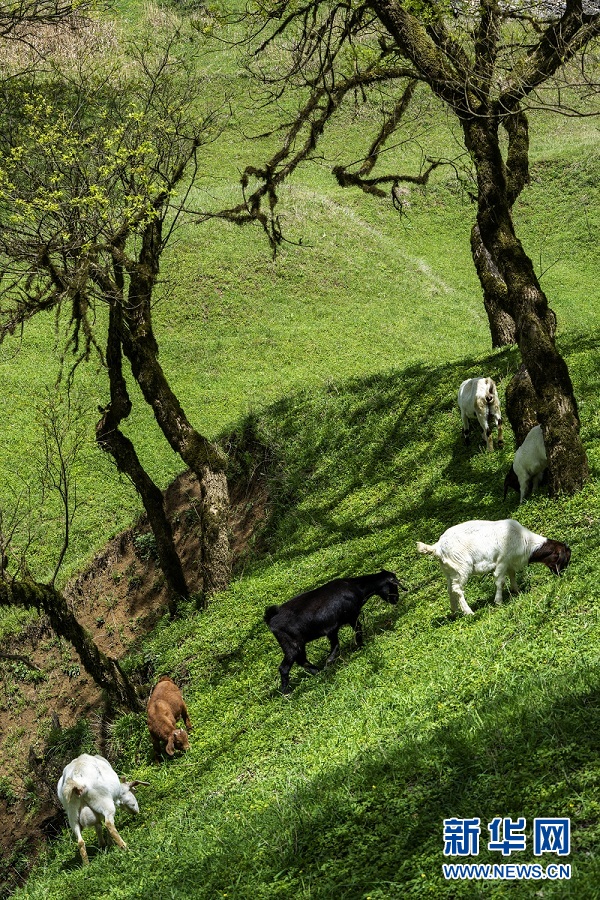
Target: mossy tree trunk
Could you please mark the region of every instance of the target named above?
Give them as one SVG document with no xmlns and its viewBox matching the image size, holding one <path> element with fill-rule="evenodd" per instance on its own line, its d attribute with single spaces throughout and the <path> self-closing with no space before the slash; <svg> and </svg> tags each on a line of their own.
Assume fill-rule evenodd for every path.
<svg viewBox="0 0 600 900">
<path fill-rule="evenodd" d="M 516 327 L 513 319 L 505 310 L 507 291 L 506 285 L 481 237 L 478 224 L 476 222 L 471 231 L 471 246 L 472 256 L 482 289 L 484 306 L 488 319 L 493 348 L 513 345 L 517 342 L 516 335 Z"/>
<path fill-rule="evenodd" d="M 201 485 L 202 508 L 201 512 L 202 524 L 202 557 L 204 576 L 204 596 L 209 597 L 213 594 L 226 588 L 229 582 L 231 573 L 231 557 L 229 537 L 229 494 L 227 480 L 224 471 L 214 471 L 208 465 L 203 467 Z"/>
<path fill-rule="evenodd" d="M 538 399 L 525 366 L 522 364 L 513 377 L 507 387 L 505 403 L 506 413 L 515 436 L 515 442 L 517 447 L 521 445 L 532 428 L 539 424 L 537 414 Z"/>
<path fill-rule="evenodd" d="M 543 429 L 549 468 L 550 490 L 553 495 L 562 492 L 572 493 L 580 489 L 588 476 L 587 458 L 581 441 L 578 410 L 568 369 L 555 344 L 556 319 L 539 284 L 532 263 L 515 234 L 511 213 L 510 184 L 500 150 L 497 118 L 480 115 L 463 119 L 465 142 L 475 164 L 478 184 L 478 207 L 477 222 L 483 243 L 488 249 L 506 285 L 506 296 L 502 305 L 515 322 L 517 342 L 537 399 L 537 414 Z M 523 173 L 516 172 L 516 177 L 522 177 Z"/>
</svg>

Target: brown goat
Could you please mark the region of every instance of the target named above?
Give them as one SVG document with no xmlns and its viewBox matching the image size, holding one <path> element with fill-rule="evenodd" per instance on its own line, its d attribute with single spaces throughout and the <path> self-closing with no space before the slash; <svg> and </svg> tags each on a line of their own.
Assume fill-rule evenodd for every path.
<svg viewBox="0 0 600 900">
<path fill-rule="evenodd" d="M 167 756 L 173 756 L 175 750 L 186 751 L 189 747 L 188 735 L 185 729 L 176 727 L 178 721 L 182 718 L 188 731 L 193 730 L 187 709 L 179 688 L 169 676 L 162 676 L 154 688 L 149 698 L 147 708 L 148 726 L 154 750 L 156 760 L 160 760 L 163 750 L 163 745 Z"/>
</svg>

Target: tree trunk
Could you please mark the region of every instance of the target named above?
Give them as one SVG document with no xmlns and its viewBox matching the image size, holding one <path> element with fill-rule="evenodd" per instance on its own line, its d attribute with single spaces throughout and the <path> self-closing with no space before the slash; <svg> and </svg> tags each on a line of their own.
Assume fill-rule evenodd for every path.
<svg viewBox="0 0 600 900">
<path fill-rule="evenodd" d="M 120 339 L 121 323 L 121 305 L 115 301 L 110 305 L 106 360 L 109 375 L 111 399 L 96 427 L 96 440 L 101 449 L 111 454 L 119 470 L 131 479 L 143 503 L 156 543 L 158 558 L 167 585 L 169 597 L 169 611 L 171 616 L 175 615 L 178 598 L 188 597 L 188 589 L 180 560 L 175 546 L 172 529 L 165 510 L 163 494 L 144 469 L 138 457 L 133 444 L 119 429 L 120 422 L 131 412 L 131 403 L 122 373 L 122 363 Z"/>
<path fill-rule="evenodd" d="M 223 472 L 213 472 L 207 465 L 203 471 L 201 486 L 202 500 L 202 555 L 204 575 L 204 585 L 203 590 L 205 597 L 226 589 L 230 580 L 231 566 L 228 521 L 229 497 L 227 480 Z"/>
<path fill-rule="evenodd" d="M 513 345 L 517 342 L 515 321 L 505 310 L 507 287 L 482 240 L 478 225 L 476 222 L 471 231 L 471 248 L 473 260 L 483 291 L 484 307 L 487 313 L 493 348 Z"/>
<path fill-rule="evenodd" d="M 64 596 L 52 586 L 27 580 L 20 582 L 0 582 L 0 606 L 16 606 L 45 612 L 55 633 L 69 641 L 75 649 L 85 669 L 99 687 L 105 690 L 110 699 L 119 706 L 136 712 L 144 710 L 144 704 L 117 661 L 109 657 L 100 650 L 89 633 L 83 628 L 69 608 Z"/>
<path fill-rule="evenodd" d="M 514 433 L 517 448 L 521 445 L 532 428 L 539 424 L 537 413 L 538 399 L 525 366 L 521 365 L 506 388 L 506 401 L 505 405 L 506 413 Z"/>
<path fill-rule="evenodd" d="M 158 359 L 158 346 L 153 332 L 151 316 L 151 301 L 153 285 L 157 274 L 160 242 L 160 222 L 156 219 L 145 228 L 137 264 L 129 269 L 130 281 L 128 301 L 123 305 L 123 324 L 121 335 L 123 349 L 131 365 L 132 372 L 164 435 L 173 449 L 198 477 L 206 509 L 203 513 L 203 558 L 205 594 L 226 588 L 230 577 L 228 522 L 229 505 L 226 477 L 224 472 L 227 460 L 222 450 L 198 433 L 188 420 L 182 407 L 169 385 Z"/>
<path fill-rule="evenodd" d="M 567 366 L 556 347 L 554 338 L 556 319 L 539 284 L 531 262 L 514 232 L 506 173 L 498 141 L 498 124 L 494 116 L 481 116 L 463 120 L 465 140 L 476 167 L 478 183 L 478 211 L 477 220 L 481 237 L 505 283 L 507 291 L 503 307 L 515 322 L 517 341 L 524 364 L 529 374 L 538 402 L 537 412 L 543 430 L 548 460 L 551 494 L 556 495 L 560 492 L 573 493 L 581 488 L 588 476 L 587 458 L 579 434 L 580 427 L 577 404 Z"/>
</svg>

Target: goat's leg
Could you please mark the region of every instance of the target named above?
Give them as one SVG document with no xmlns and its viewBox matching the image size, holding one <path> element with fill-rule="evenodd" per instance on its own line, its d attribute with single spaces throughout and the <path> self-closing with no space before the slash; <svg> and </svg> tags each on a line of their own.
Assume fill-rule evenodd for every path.
<svg viewBox="0 0 600 900">
<path fill-rule="evenodd" d="M 544 472 L 540 472 L 533 477 L 531 491 L 531 495 L 537 490 L 540 485 L 542 481 L 544 476 Z"/>
<path fill-rule="evenodd" d="M 516 572 L 513 570 L 509 570 L 508 573 L 510 581 L 510 591 L 515 594 L 521 593 L 516 579 Z"/>
<path fill-rule="evenodd" d="M 163 747 L 160 738 L 153 734 L 151 734 L 151 741 L 153 746 L 154 754 L 154 758 L 155 762 L 160 762 L 162 758 L 162 753 Z"/>
<path fill-rule="evenodd" d="M 482 430 L 484 442 L 486 443 L 487 451 L 493 451 L 493 441 L 489 424 L 487 410 L 487 406 L 484 410 L 477 408 L 475 411 L 477 420 L 479 423 Z"/>
<path fill-rule="evenodd" d="M 531 478 L 527 477 L 524 484 L 522 485 L 520 493 L 520 504 L 529 497 L 532 491 L 532 483 Z"/>
<path fill-rule="evenodd" d="M 281 678 L 281 685 L 280 689 L 282 694 L 286 694 L 290 692 L 289 683 L 289 673 L 293 664 L 294 660 L 290 658 L 286 655 L 279 667 L 279 670 Z"/>
<path fill-rule="evenodd" d="M 77 841 L 79 851 L 84 865 L 88 865 L 89 863 L 85 842 L 83 839 L 78 818 L 78 809 L 77 812 L 71 814 L 67 813 L 68 820 L 71 828 Z"/>
<path fill-rule="evenodd" d="M 281 694 L 289 693 L 289 674 L 296 658 L 297 650 L 297 646 L 285 632 L 273 632 L 284 654 L 284 658 L 279 667 L 281 679 Z"/>
<path fill-rule="evenodd" d="M 468 446 L 470 442 L 470 428 L 469 419 L 461 412 L 462 434 L 465 445 Z"/>
<path fill-rule="evenodd" d="M 120 836 L 115 826 L 113 821 L 107 816 L 104 823 L 108 832 L 113 840 L 119 847 L 123 849 L 127 849 L 127 845 Z"/>
<path fill-rule="evenodd" d="M 192 724 L 190 720 L 187 708 L 185 703 L 182 703 L 182 718 L 184 722 L 186 728 L 189 733 L 192 729 Z"/>
<path fill-rule="evenodd" d="M 360 615 L 352 625 L 354 629 L 355 635 L 356 644 L 359 648 L 363 646 L 364 638 L 362 623 Z"/>
<path fill-rule="evenodd" d="M 84 865 L 88 865 L 89 863 L 86 846 L 84 841 L 81 836 L 78 840 L 78 846 L 82 861 Z"/>
<path fill-rule="evenodd" d="M 499 449 L 504 447 L 503 428 L 502 419 L 498 417 L 497 422 L 497 440 Z"/>
<path fill-rule="evenodd" d="M 503 605 L 503 588 L 507 573 L 507 571 L 503 566 L 502 568 L 498 567 L 495 571 L 494 575 L 496 587 L 496 591 L 494 601 L 496 605 Z"/>
<path fill-rule="evenodd" d="M 459 609 L 457 597 L 455 595 L 453 590 L 452 577 L 449 575 L 447 575 L 447 586 L 450 600 L 451 610 L 452 613 L 457 613 Z"/>
<path fill-rule="evenodd" d="M 327 636 L 330 642 L 330 653 L 326 660 L 326 664 L 332 663 L 340 652 L 338 633 L 339 629 L 334 629 L 336 630 L 330 632 Z"/>
<path fill-rule="evenodd" d="M 97 838 L 98 847 L 102 849 L 106 845 L 105 836 L 101 822 L 96 822 L 95 827 Z"/>
<path fill-rule="evenodd" d="M 302 645 L 297 652 L 295 660 L 297 664 L 302 666 L 307 671 L 311 674 L 319 674 L 319 668 L 310 663 L 307 658 L 306 653 L 305 645 Z"/>
<path fill-rule="evenodd" d="M 451 608 L 453 612 L 460 610 L 463 614 L 468 615 L 474 614 L 472 610 L 469 606 L 465 598 L 462 586 L 462 584 L 455 578 L 450 580 L 450 585 L 449 589 L 450 595 Z"/>
</svg>

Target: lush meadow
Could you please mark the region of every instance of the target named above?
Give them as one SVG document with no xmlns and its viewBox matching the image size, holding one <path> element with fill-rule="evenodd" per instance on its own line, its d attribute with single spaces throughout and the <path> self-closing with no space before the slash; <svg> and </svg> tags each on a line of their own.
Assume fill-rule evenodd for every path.
<svg viewBox="0 0 600 900">
<path fill-rule="evenodd" d="M 516 350 L 490 353 L 488 328 L 469 251 L 474 206 L 445 169 L 426 190 L 413 189 L 402 217 L 390 205 L 334 186 L 330 167 L 376 119 L 376 109 L 341 118 L 323 153 L 280 192 L 288 243 L 273 260 L 260 231 L 215 221 L 181 226 L 165 258 L 155 318 L 162 363 L 196 427 L 213 438 L 227 436 L 234 471 L 260 465 L 270 485 L 269 517 L 256 552 L 249 554 L 228 591 L 200 613 L 192 601 L 174 624 L 164 619 L 123 664 L 131 671 L 151 664 L 155 673 L 169 672 L 182 682 L 194 729 L 187 755 L 153 766 L 144 716 L 126 715 L 113 724 L 111 751 L 120 772 L 152 783 L 139 791 L 141 815 L 121 813 L 116 822 L 130 849 L 95 852 L 90 832 L 90 869 L 83 870 L 69 830 L 51 843 L 18 897 L 76 900 L 87 898 L 366 898 L 510 896 L 599 898 L 600 477 L 600 382 L 597 285 L 600 240 L 598 128 L 594 122 L 533 118 L 531 182 L 516 210 L 517 226 L 559 320 L 559 343 L 573 374 L 592 475 L 582 494 L 551 502 L 543 492 L 518 509 L 516 494 L 502 501 L 502 482 L 515 449 L 509 429 L 505 450 L 488 454 L 463 447 L 455 398 L 462 378 L 490 373 L 503 389 L 519 362 Z M 265 607 L 339 575 L 373 572 L 383 567 L 396 571 L 408 589 L 395 609 L 374 598 L 365 608 L 365 648 L 354 651 L 350 631 L 342 631 L 342 658 L 315 677 L 293 668 L 291 696 L 277 693 L 280 650 L 261 619 Z M 572 564 L 560 580 L 539 565 L 523 573 L 521 595 L 495 608 L 491 579 L 472 579 L 465 594 L 476 615 L 454 620 L 438 566 L 415 552 L 416 539 L 432 543 L 447 526 L 468 519 L 511 517 L 572 547 Z M 536 815 L 572 818 L 571 882 L 444 882 L 442 819 L 526 816 L 529 829 Z M 60 333 L 51 317 L 2 347 L 3 423 L 0 452 L 2 502 L 35 475 L 36 399 L 56 381 Z M 81 509 L 64 577 L 80 568 L 92 552 L 141 512 L 131 487 L 120 480 L 93 444 L 94 409 L 107 398 L 103 369 L 88 365 L 76 375 L 81 402 L 90 409 L 89 443 L 80 472 Z M 243 140 L 251 121 L 247 109 L 206 153 L 195 197 L 198 204 L 233 202 L 236 178 L 259 145 Z M 180 468 L 135 392 L 130 431 L 151 474 L 164 487 Z M 52 566 L 61 525 L 49 506 L 30 567 L 43 579 Z M 238 72 L 231 56 L 210 57 L 215 80 L 234 83 Z M 454 140 L 437 112 L 429 110 L 432 140 L 449 149 Z M 322 665 L 327 653 L 324 640 L 309 647 L 309 660 Z M 477 862 L 507 862 L 484 847 Z M 509 862 L 534 862 L 530 847 Z"/>
</svg>

